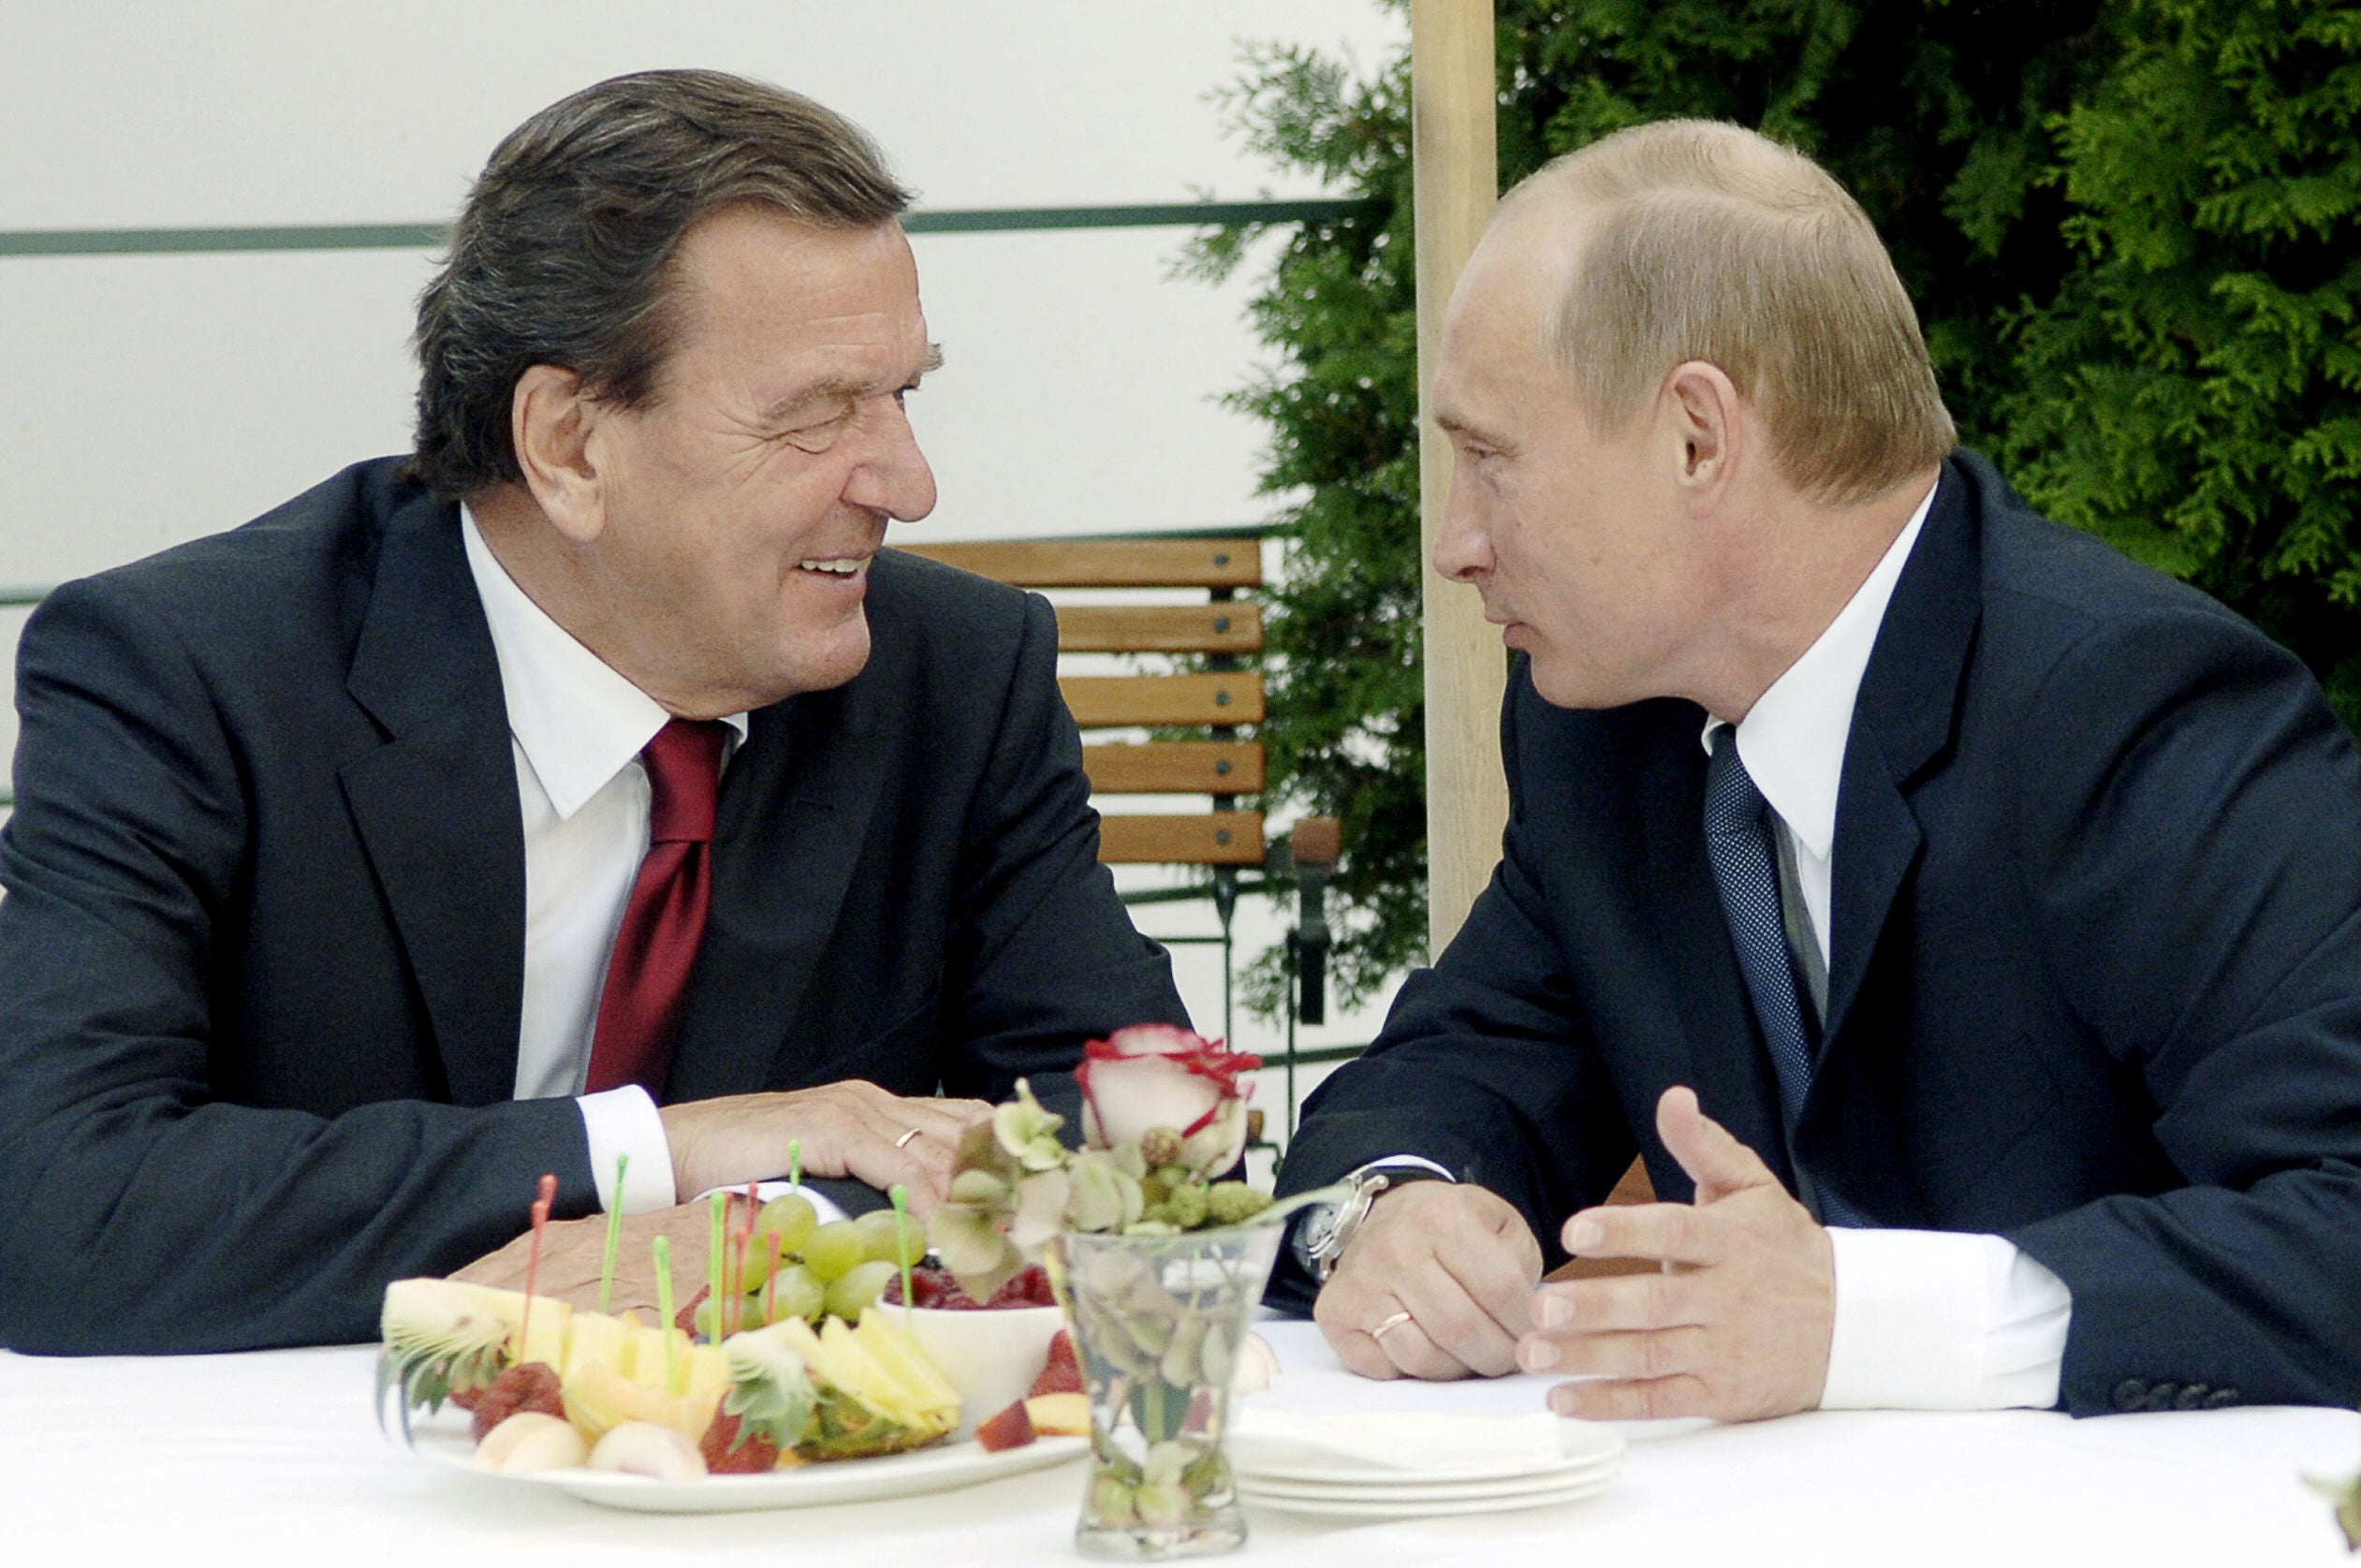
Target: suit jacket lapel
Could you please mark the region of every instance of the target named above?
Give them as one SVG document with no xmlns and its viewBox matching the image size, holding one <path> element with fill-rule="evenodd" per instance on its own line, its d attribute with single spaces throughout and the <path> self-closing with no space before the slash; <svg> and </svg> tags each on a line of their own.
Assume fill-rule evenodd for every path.
<svg viewBox="0 0 2361 1568">
<path fill-rule="evenodd" d="M 1933 505 L 1892 596 L 1858 692 L 1840 786 L 1832 882 L 1830 973 L 1824 1062 L 1842 1045 L 1844 1027 L 1900 887 L 1918 856 L 1923 835 L 1906 795 L 1912 784 L 1947 749 L 1955 730 L 1966 666 L 1981 610 L 1980 542 L 1970 480 L 1958 461 L 1946 462 Z"/>
<path fill-rule="evenodd" d="M 464 556 L 452 504 L 421 494 L 403 504 L 389 521 L 346 689 L 387 732 L 386 744 L 340 769 L 347 804 L 376 874 L 425 1008 L 452 1101 L 472 1106 L 506 1101 L 513 1093 L 521 1004 L 525 887 L 521 808 L 496 656 Z"/>
<path fill-rule="evenodd" d="M 875 663 L 849 686 L 803 696 L 751 715 L 748 740 L 725 774 L 717 813 L 712 901 L 665 1096 L 669 1102 L 746 1092 L 800 1078 L 783 1057 L 858 867 L 885 774 L 870 695 L 883 677 Z"/>
</svg>

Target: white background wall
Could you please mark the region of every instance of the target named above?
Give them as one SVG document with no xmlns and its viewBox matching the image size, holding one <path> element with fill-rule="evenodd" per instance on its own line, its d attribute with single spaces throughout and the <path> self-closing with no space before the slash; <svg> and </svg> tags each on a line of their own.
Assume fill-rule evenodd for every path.
<svg viewBox="0 0 2361 1568">
<path fill-rule="evenodd" d="M 761 77 L 807 93 L 856 118 L 880 140 L 923 208 L 1068 206 L 1322 194 L 1299 175 L 1262 166 L 1224 137 L 1210 92 L 1236 79 L 1240 39 L 1294 39 L 1376 64 L 1402 43 L 1402 19 L 1367 0 L 0 0 L 0 230 L 445 222 L 495 140 L 534 110 L 606 75 L 660 66 L 710 66 Z M 238 523 L 359 458 L 406 448 L 413 373 L 406 340 L 428 252 L 0 257 L 0 585 L 45 586 Z M 912 405 L 942 489 L 940 510 L 905 536 L 958 538 L 1254 523 L 1270 512 L 1253 486 L 1262 431 L 1212 401 L 1247 379 L 1257 352 L 1242 318 L 1251 279 L 1219 289 L 1167 277 L 1182 229 L 919 236 L 916 241 L 930 321 L 949 359 Z M 1184 987 L 1202 1027 L 1218 1028 L 1218 976 L 1205 953 L 1183 951 Z M 1341 1018 L 1319 1038 L 1366 1040 L 1368 1013 Z M 1250 952 L 1278 929 L 1252 906 L 1242 921 Z M 1145 926 L 1185 927 L 1203 911 L 1144 913 Z M 19 616 L 0 617 L 0 650 L 11 648 Z"/>
</svg>

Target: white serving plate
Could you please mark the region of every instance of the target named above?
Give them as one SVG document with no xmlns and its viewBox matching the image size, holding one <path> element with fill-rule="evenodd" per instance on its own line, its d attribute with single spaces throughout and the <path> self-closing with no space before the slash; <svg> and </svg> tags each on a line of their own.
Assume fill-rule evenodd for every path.
<svg viewBox="0 0 2361 1568">
<path fill-rule="evenodd" d="M 577 1469 L 512 1475 L 488 1473 L 473 1469 L 473 1444 L 466 1428 L 427 1421 L 413 1423 L 413 1448 L 431 1461 L 495 1482 L 552 1487 L 603 1506 L 650 1513 L 696 1514 L 788 1508 L 883 1500 L 949 1490 L 1079 1459 L 1090 1451 L 1087 1438 L 1044 1437 L 1026 1446 L 990 1453 L 971 1440 L 887 1457 L 818 1462 L 765 1473 L 711 1475 L 671 1484 L 642 1476 Z"/>
</svg>

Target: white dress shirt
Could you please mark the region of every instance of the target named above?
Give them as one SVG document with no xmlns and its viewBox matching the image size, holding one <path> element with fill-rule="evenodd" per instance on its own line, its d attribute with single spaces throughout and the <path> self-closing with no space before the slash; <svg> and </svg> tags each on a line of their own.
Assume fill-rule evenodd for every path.
<svg viewBox="0 0 2361 1568">
<path fill-rule="evenodd" d="M 2057 1399 L 2071 1307 L 2070 1291 L 2055 1274 L 1996 1235 L 1830 1227 L 1836 1279 L 1835 1325 L 1822 1408 L 1982 1409 L 2053 1405 Z M 1893 591 L 1934 499 L 1931 490 L 1875 568 L 1816 641 L 1758 699 L 1735 730 L 1739 757 L 1770 808 L 1825 975 L 1828 961 L 1834 833 L 1842 765 L 1859 686 Z M 1702 737 L 1708 747 L 1723 720 L 1710 719 Z"/>
<path fill-rule="evenodd" d="M 526 895 L 523 983 L 515 1098 L 578 1096 L 602 1209 L 638 1212 L 672 1206 L 677 1200 L 667 1136 L 652 1096 L 636 1084 L 594 1094 L 583 1093 L 607 964 L 649 841 L 650 785 L 638 755 L 671 715 L 550 619 L 506 572 L 484 541 L 471 510 L 461 508 L 465 552 L 491 636 L 505 696 L 522 814 Z M 747 733 L 746 714 L 728 716 L 733 746 Z M 617 1155 L 628 1153 L 626 1191 L 616 1188 Z"/>
</svg>

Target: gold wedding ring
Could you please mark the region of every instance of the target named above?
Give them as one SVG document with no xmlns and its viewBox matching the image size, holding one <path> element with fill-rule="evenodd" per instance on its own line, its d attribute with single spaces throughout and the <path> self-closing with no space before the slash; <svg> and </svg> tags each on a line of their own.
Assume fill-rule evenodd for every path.
<svg viewBox="0 0 2361 1568">
<path fill-rule="evenodd" d="M 905 1148 L 908 1144 L 919 1135 L 919 1129 L 914 1127 L 904 1132 L 900 1137 L 895 1140 L 895 1146 L 898 1150 Z"/>
<path fill-rule="evenodd" d="M 1381 1321 L 1369 1331 L 1372 1340 L 1381 1340 L 1384 1334 L 1411 1321 L 1413 1314 L 1407 1311 L 1399 1311 Z"/>
</svg>

